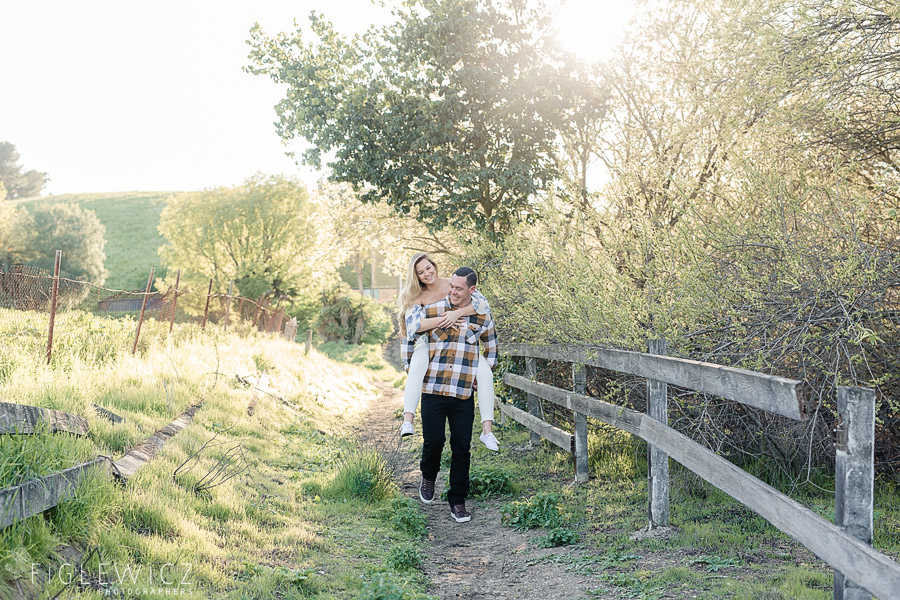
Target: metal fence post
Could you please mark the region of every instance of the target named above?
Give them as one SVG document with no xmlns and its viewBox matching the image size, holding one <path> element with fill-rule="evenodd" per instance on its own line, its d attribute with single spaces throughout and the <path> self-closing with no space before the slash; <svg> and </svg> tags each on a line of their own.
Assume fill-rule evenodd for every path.
<svg viewBox="0 0 900 600">
<path fill-rule="evenodd" d="M 57 249 L 55 257 L 54 275 L 52 284 L 50 312 L 47 347 L 46 352 L 46 360 L 49 365 L 51 358 L 53 337 L 58 296 L 59 278 L 61 262 L 61 251 Z"/>
<path fill-rule="evenodd" d="M 173 327 L 177 305 L 178 290 L 180 281 L 180 268 L 177 272 L 173 298 L 172 303 L 172 309 L 170 321 L 169 333 L 171 334 Z"/>
<path fill-rule="evenodd" d="M 575 469 L 576 473 L 575 478 L 576 483 L 582 483 L 587 482 L 589 478 L 588 447 L 588 440 L 587 419 L 585 415 L 573 410 L 574 419 L 575 439 Z M 573 383 L 573 391 L 578 394 L 582 395 L 586 395 L 586 365 L 572 363 Z"/>
<path fill-rule="evenodd" d="M 229 291 L 226 300 L 227 300 L 226 305 L 224 320 L 224 330 L 228 331 L 227 328 L 229 321 L 230 308 L 231 306 L 233 289 L 234 283 L 232 279 L 229 286 Z"/>
<path fill-rule="evenodd" d="M 135 355 L 141 329 L 149 296 L 150 290 L 152 285 L 155 272 L 155 267 L 151 267 L 142 303 L 142 305 L 133 345 L 132 353 L 133 357 Z"/>
<path fill-rule="evenodd" d="M 835 525 L 867 544 L 871 545 L 873 537 L 874 452 L 875 390 L 868 388 L 839 386 L 837 396 L 837 406 L 841 421 L 836 442 Z M 835 569 L 834 574 L 834 600 L 867 600 L 871 598 L 870 594 Z"/>
<path fill-rule="evenodd" d="M 203 319 L 201 327 L 201 330 L 205 330 L 205 326 L 207 321 L 208 313 L 212 287 L 214 279 L 210 278 L 209 283 L 208 293 L 207 293 L 205 306 Z"/>
<path fill-rule="evenodd" d="M 276 332 L 281 331 L 282 324 L 284 316 L 284 307 L 279 307 L 278 311 L 271 327 L 270 328 L 270 332 Z"/>
<path fill-rule="evenodd" d="M 540 399 L 536 396 L 532 394 L 527 394 L 527 398 L 528 412 L 532 415 L 538 418 L 542 418 L 541 411 Z M 536 359 L 532 357 L 526 357 L 525 361 L 526 371 L 526 376 L 533 381 L 536 377 Z M 530 435 L 530 441 L 531 445 L 536 446 L 540 445 L 541 441 L 541 435 L 531 430 Z"/>
<path fill-rule="evenodd" d="M 658 449 L 652 445 L 648 443 L 648 466 L 649 528 L 669 527 L 669 474 L 668 455 Z M 647 379 L 648 416 L 668 426 L 667 411 L 667 386 L 665 382 Z M 649 354 L 665 355 L 667 351 L 667 345 L 665 339 L 649 340 L 648 348 Z"/>
<path fill-rule="evenodd" d="M 259 318 L 261 311 L 263 311 L 266 301 L 264 295 L 261 295 L 256 303 L 257 307 L 256 311 L 255 311 L 252 324 L 253 324 L 253 327 L 258 327 L 259 323 Z"/>
</svg>

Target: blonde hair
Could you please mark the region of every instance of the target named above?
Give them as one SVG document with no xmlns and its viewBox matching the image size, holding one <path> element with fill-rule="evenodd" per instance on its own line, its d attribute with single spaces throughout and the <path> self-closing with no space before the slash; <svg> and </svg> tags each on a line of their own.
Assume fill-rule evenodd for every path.
<svg viewBox="0 0 900 600">
<path fill-rule="evenodd" d="M 434 260 L 425 252 L 418 252 L 413 255 L 410 260 L 408 265 L 406 278 L 398 298 L 398 318 L 401 336 L 406 336 L 406 327 L 405 316 L 406 312 L 414 302 L 425 290 L 425 286 L 420 281 L 416 272 L 416 265 L 423 260 L 427 260 L 434 266 L 436 277 L 438 273 L 438 267 Z"/>
</svg>

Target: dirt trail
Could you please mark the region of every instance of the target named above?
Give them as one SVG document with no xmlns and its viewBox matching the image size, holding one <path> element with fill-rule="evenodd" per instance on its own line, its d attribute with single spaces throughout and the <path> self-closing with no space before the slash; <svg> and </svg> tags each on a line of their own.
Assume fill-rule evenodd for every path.
<svg viewBox="0 0 900 600">
<path fill-rule="evenodd" d="M 599 589 L 607 588 L 599 577 L 599 566 L 594 574 L 580 558 L 585 549 L 577 545 L 551 549 L 539 549 L 530 541 L 544 532 L 538 531 L 520 533 L 501 524 L 499 511 L 502 501 L 469 499 L 466 504 L 473 521 L 461 524 L 452 521 L 448 505 L 438 499 L 431 505 L 420 505 L 427 516 L 429 541 L 424 571 L 434 584 L 429 593 L 442 599 L 478 599 L 505 600 L 535 598 L 543 600 L 569 600 L 582 597 L 599 598 L 617 598 L 616 593 L 598 594 Z M 399 466 L 398 478 L 404 494 L 417 500 L 420 477 L 418 462 L 421 450 L 421 434 L 418 425 L 416 433 L 400 442 L 398 435 L 400 421 L 393 415 L 402 405 L 402 390 L 383 385 L 381 397 L 372 406 L 361 435 L 366 441 L 386 450 Z M 397 350 L 389 346 L 385 356 L 393 363 Z M 443 490 L 444 473 L 438 477 L 436 497 Z M 505 451 L 525 450 L 509 448 Z"/>
</svg>

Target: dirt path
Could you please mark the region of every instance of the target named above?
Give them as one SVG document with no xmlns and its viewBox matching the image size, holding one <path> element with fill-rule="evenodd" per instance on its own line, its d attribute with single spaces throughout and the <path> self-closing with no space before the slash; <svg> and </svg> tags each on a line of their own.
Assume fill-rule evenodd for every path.
<svg viewBox="0 0 900 600">
<path fill-rule="evenodd" d="M 600 579 L 601 571 L 597 565 L 590 566 L 581 555 L 586 551 L 579 545 L 552 549 L 539 549 L 530 541 L 543 533 L 536 531 L 521 533 L 501 525 L 499 509 L 503 501 L 468 499 L 467 508 L 472 514 L 472 522 L 460 524 L 452 520 L 447 503 L 437 500 L 431 505 L 420 505 L 427 516 L 429 542 L 424 570 L 434 586 L 428 592 L 442 599 L 477 599 L 506 600 L 532 598 L 544 600 L 568 600 L 587 597 L 594 598 L 617 598 L 616 593 L 606 595 L 597 591 L 607 588 Z M 402 390 L 383 385 L 381 398 L 372 405 L 361 436 L 367 441 L 386 451 L 398 466 L 398 478 L 404 494 L 417 500 L 420 477 L 418 462 L 421 450 L 421 435 L 418 426 L 416 434 L 400 442 L 397 432 L 400 422 L 394 415 L 402 406 Z M 438 479 L 436 497 L 443 490 L 443 473 Z"/>
</svg>

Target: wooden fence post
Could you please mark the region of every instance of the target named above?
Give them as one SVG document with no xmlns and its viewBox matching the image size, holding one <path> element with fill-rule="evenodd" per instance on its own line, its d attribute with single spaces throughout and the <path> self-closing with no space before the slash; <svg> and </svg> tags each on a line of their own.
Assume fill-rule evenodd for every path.
<svg viewBox="0 0 900 600">
<path fill-rule="evenodd" d="M 573 410 L 574 417 L 575 441 L 575 469 L 576 473 L 575 478 L 576 483 L 583 483 L 588 481 L 589 477 L 588 454 L 588 439 L 587 420 L 586 415 Z M 572 367 L 573 379 L 573 390 L 576 394 L 586 395 L 586 366 L 581 364 L 573 363 Z"/>
<path fill-rule="evenodd" d="M 210 278 L 209 283 L 208 293 L 207 294 L 205 306 L 203 319 L 201 327 L 202 330 L 205 330 L 205 327 L 207 320 L 208 313 L 212 287 L 214 279 Z"/>
<path fill-rule="evenodd" d="M 835 524 L 851 535 L 871 546 L 873 535 L 874 446 L 875 402 L 875 390 L 868 388 L 839 386 L 837 396 L 837 406 L 841 421 L 837 434 L 836 447 Z M 867 600 L 871 598 L 870 594 L 835 569 L 834 574 L 834 600 Z"/>
<path fill-rule="evenodd" d="M 180 268 L 177 272 L 173 298 L 172 301 L 172 310 L 171 314 L 170 321 L 169 333 L 171 334 L 173 327 L 177 305 L 178 289 L 180 281 Z"/>
<path fill-rule="evenodd" d="M 669 474 L 668 455 L 648 443 L 648 466 L 649 528 L 669 527 Z M 667 411 L 667 384 L 662 381 L 647 379 L 648 416 L 668 426 Z M 667 345 L 665 339 L 649 340 L 648 347 L 649 354 L 667 355 Z"/>
<path fill-rule="evenodd" d="M 312 329 L 308 329 L 306 335 L 304 355 L 308 355 L 311 349 L 313 333 Z"/>
<path fill-rule="evenodd" d="M 289 321 L 284 324 L 283 334 L 286 339 L 294 343 L 297 333 L 298 325 L 296 317 L 292 317 Z"/>
<path fill-rule="evenodd" d="M 232 279 L 229 286 L 229 291 L 226 300 L 226 307 L 224 319 L 224 330 L 227 331 L 227 326 L 228 326 L 230 310 L 232 300 L 233 288 L 234 283 Z"/>
<path fill-rule="evenodd" d="M 542 419 L 540 400 L 537 396 L 531 394 L 527 394 L 528 413 L 538 418 Z M 533 381 L 536 377 L 536 359 L 532 357 L 526 357 L 525 361 L 526 371 L 526 376 Z M 541 442 L 541 435 L 531 430 L 530 437 L 530 442 L 532 446 L 538 446 Z"/>
<path fill-rule="evenodd" d="M 61 251 L 57 249 L 55 257 L 54 274 L 52 283 L 50 312 L 47 347 L 46 352 L 46 360 L 49 365 L 51 358 L 53 336 L 58 296 L 59 277 L 61 262 Z"/>
<path fill-rule="evenodd" d="M 133 357 L 135 354 L 144 317 L 150 291 L 152 285 L 155 272 L 155 267 L 151 267 L 145 291 L 143 298 L 142 305 L 133 345 L 132 353 Z"/>
</svg>

